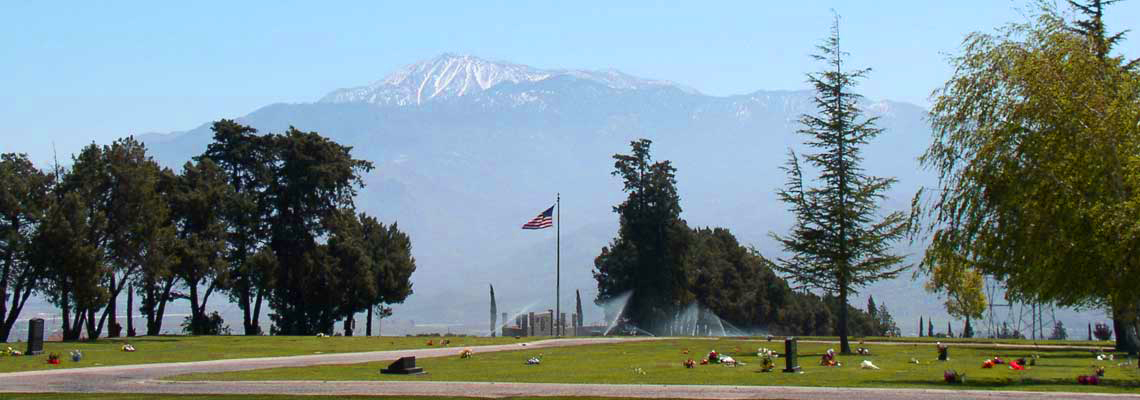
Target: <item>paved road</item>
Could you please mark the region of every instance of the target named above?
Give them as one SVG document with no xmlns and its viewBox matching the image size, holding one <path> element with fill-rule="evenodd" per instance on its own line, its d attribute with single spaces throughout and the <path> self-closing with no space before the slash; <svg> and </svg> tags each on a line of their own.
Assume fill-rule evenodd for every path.
<svg viewBox="0 0 1140 400">
<path fill-rule="evenodd" d="M 38 392 L 135 393 L 170 394 L 250 394 L 444 396 L 506 397 L 517 396 L 596 396 L 619 397 L 716 399 L 768 398 L 775 399 L 946 399 L 1079 399 L 1140 398 L 1140 395 L 1114 395 L 1071 393 L 1034 393 L 1028 392 L 897 389 L 825 388 L 763 386 L 643 385 L 501 383 L 465 382 L 417 382 L 361 381 L 340 382 L 306 381 L 212 382 L 175 382 L 158 380 L 169 375 L 203 372 L 220 372 L 279 367 L 350 363 L 390 360 L 409 355 L 424 357 L 454 356 L 456 348 L 422 349 L 208 361 L 34 371 L 0 374 L 0 392 Z M 592 338 L 549 340 L 527 343 L 526 348 L 545 348 L 651 339 Z M 521 349 L 520 344 L 472 347 L 477 353 Z"/>
</svg>

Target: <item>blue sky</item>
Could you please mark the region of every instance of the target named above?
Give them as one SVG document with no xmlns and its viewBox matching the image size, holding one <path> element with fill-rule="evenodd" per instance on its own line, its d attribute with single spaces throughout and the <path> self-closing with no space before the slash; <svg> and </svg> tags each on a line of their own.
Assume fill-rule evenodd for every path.
<svg viewBox="0 0 1140 400">
<path fill-rule="evenodd" d="M 7 0 L 0 3 L 0 119 L 5 120 L 0 152 L 27 152 L 38 162 L 50 160 L 53 142 L 62 159 L 91 141 L 102 143 L 130 134 L 184 130 L 218 118 L 237 117 L 273 102 L 310 102 L 337 88 L 362 85 L 380 79 L 399 67 L 449 51 L 548 68 L 613 68 L 638 76 L 676 81 L 711 95 L 740 94 L 762 89 L 805 89 L 804 73 L 819 68 L 807 56 L 829 28 L 831 8 L 842 14 L 841 36 L 855 63 L 875 69 L 860 90 L 869 98 L 900 100 L 926 106 L 928 94 L 950 75 L 944 54 L 956 51 L 962 38 L 971 31 L 989 31 L 1005 22 L 1026 20 L 1026 1 L 994 0 L 931 1 L 659 2 L 524 1 L 436 2 L 195 1 L 191 2 L 118 1 L 66 2 Z M 1129 28 L 1140 15 L 1140 0 L 1111 6 L 1108 24 L 1113 31 Z M 1140 41 L 1130 39 L 1119 50 L 1134 57 L 1140 56 Z"/>
</svg>

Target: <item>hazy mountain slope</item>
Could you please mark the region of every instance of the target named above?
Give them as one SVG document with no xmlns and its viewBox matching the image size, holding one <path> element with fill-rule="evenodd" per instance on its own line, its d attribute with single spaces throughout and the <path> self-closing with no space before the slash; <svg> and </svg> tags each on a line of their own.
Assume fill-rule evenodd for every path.
<svg viewBox="0 0 1140 400">
<path fill-rule="evenodd" d="M 628 152 L 628 141 L 643 136 L 654 140 L 653 155 L 675 164 L 685 220 L 692 226 L 729 227 L 743 243 L 753 245 L 771 259 L 779 255 L 767 233 L 785 231 L 792 218 L 773 193 L 786 179 L 781 169 L 789 148 L 801 149 L 802 137 L 795 134 L 799 114 L 814 112 L 808 91 L 761 91 L 730 97 L 708 96 L 668 82 L 639 79 L 616 71 L 547 70 L 448 54 L 410 66 L 368 86 L 335 90 L 316 103 L 272 104 L 238 119 L 265 132 L 281 132 L 289 126 L 317 132 L 354 147 L 353 155 L 376 163 L 358 200 L 358 208 L 396 222 L 411 235 L 419 269 L 413 277 L 415 294 L 396 313 L 384 332 L 405 332 L 413 319 L 420 328 L 486 331 L 487 283 L 495 283 L 501 311 L 553 307 L 554 231 L 520 231 L 519 226 L 553 203 L 556 191 L 562 193 L 562 306 L 573 308 L 574 288 L 582 289 L 587 304 L 596 291 L 590 272 L 593 258 L 615 233 L 618 220 L 610 208 L 624 198 L 619 180 L 611 175 L 614 153 Z M 866 172 L 900 179 L 885 203 L 885 211 L 907 208 L 917 187 L 935 184 L 931 176 L 918 170 L 915 159 L 930 141 L 923 108 L 884 100 L 863 104 L 869 116 L 877 116 L 885 133 L 864 150 Z M 889 305 L 906 333 L 920 314 L 946 319 L 939 303 L 908 276 L 863 290 Z M 177 165 L 202 151 L 211 138 L 207 124 L 186 132 L 143 136 L 154 155 L 167 165 Z M 586 320 L 599 320 L 599 311 L 591 309 Z M 865 296 L 851 302 L 863 307 Z"/>
</svg>

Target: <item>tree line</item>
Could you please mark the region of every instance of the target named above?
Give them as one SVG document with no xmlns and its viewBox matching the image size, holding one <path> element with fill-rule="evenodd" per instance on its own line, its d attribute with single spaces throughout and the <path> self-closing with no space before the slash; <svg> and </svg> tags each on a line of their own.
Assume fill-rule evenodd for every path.
<svg viewBox="0 0 1140 400">
<path fill-rule="evenodd" d="M 1140 178 L 1140 61 L 1113 53 L 1125 33 L 1111 33 L 1104 24 L 1105 9 L 1117 0 L 1068 1 L 1076 19 L 1044 2 L 1031 22 L 1006 25 L 995 34 L 971 33 L 963 42 L 962 54 L 950 58 L 954 74 L 934 95 L 929 119 L 934 139 L 918 164 L 938 173 L 938 187 L 916 193 L 909 216 L 901 212 L 879 213 L 879 204 L 896 179 L 866 175 L 861 167 L 860 149 L 881 133 L 874 118 L 863 117 L 854 88 L 871 70 L 850 67 L 840 44 L 838 15 L 814 58 L 825 67 L 808 75 L 817 112 L 800 116 L 800 130 L 813 154 L 791 152 L 783 169 L 789 180 L 776 194 L 796 219 L 787 234 L 771 233 L 786 256 L 770 262 L 752 250 L 739 249 L 726 230 L 690 230 L 683 219 L 670 162 L 651 162 L 648 139 L 632 142 L 632 154 L 615 154 L 614 175 L 623 177 L 628 198 L 613 208 L 621 220 L 617 237 L 596 257 L 594 274 L 599 286 L 598 301 L 606 301 L 633 289 L 631 318 L 650 331 L 661 331 L 654 321 L 667 321 L 696 298 L 740 323 L 783 325 L 823 310 L 834 313 L 833 332 L 840 337 L 842 353 L 848 353 L 853 320 L 878 320 L 847 305 L 848 298 L 866 284 L 894 277 L 911 266 L 891 246 L 904 239 L 927 245 L 916 275 L 928 275 L 927 289 L 945 296 L 947 312 L 957 317 L 980 318 L 988 301 L 981 286 L 987 277 L 1004 285 L 1009 300 L 1109 310 L 1119 350 L 1140 352 L 1140 260 L 1135 249 L 1140 248 Z M 786 293 L 781 278 L 768 278 L 773 268 L 800 289 L 821 291 L 826 308 Z M 817 332 L 809 322 L 789 331 L 799 334 Z M 804 163 L 820 174 L 805 178 Z M 807 301 L 811 308 L 796 310 L 796 301 Z M 784 314 L 772 314 L 768 305 L 777 305 Z"/>
<path fill-rule="evenodd" d="M 270 310 L 271 334 L 307 334 L 332 331 L 334 322 L 344 319 L 346 328 L 354 326 L 354 313 L 367 312 L 369 336 L 374 310 L 382 317 L 391 314 L 386 304 L 402 302 L 412 291 L 410 277 L 416 268 L 409 237 L 394 223 L 386 226 L 374 217 L 355 211 L 354 197 L 372 163 L 351 157 L 351 149 L 313 132 L 291 129 L 281 134 L 260 134 L 254 129 L 227 119 L 213 123 L 214 139 L 204 153 L 185 163 L 178 172 L 161 166 L 147 154 L 145 146 L 131 136 L 106 145 L 89 144 L 73 157 L 71 165 L 46 171 L 37 168 L 25 155 L 9 153 L 0 156 L 0 290 L 1 340 L 6 340 L 29 298 L 37 292 L 61 310 L 63 340 L 96 339 L 107 329 L 108 337 L 122 336 L 117 298 L 127 296 L 127 335 L 137 334 L 131 315 L 136 309 L 145 317 L 145 335 L 160 334 L 167 305 L 172 301 L 188 300 L 191 312 L 183 327 L 190 334 L 218 334 L 223 323 L 217 313 L 209 314 L 207 304 L 214 295 L 227 295 L 243 312 L 242 326 L 246 335 L 260 335 L 262 309 Z"/>
<path fill-rule="evenodd" d="M 632 154 L 615 154 L 615 174 L 622 177 L 629 195 L 626 201 L 614 208 L 619 215 L 619 235 L 595 257 L 593 274 L 600 290 L 596 301 L 603 302 L 632 292 L 621 317 L 628 323 L 655 334 L 677 334 L 674 322 L 687 306 L 696 302 L 730 324 L 754 332 L 794 335 L 834 335 L 839 332 L 840 316 L 846 314 L 849 318 L 842 321 L 846 331 L 853 335 L 870 336 L 898 335 L 898 329 L 884 304 L 867 310 L 856 309 L 828 292 L 822 296 L 795 289 L 775 271 L 776 264 L 753 249 L 741 245 L 730 231 L 724 228 L 691 228 L 680 216 L 680 199 L 676 192 L 675 169 L 669 161 L 654 161 L 650 153 L 651 140 L 641 139 L 631 143 Z"/>
</svg>

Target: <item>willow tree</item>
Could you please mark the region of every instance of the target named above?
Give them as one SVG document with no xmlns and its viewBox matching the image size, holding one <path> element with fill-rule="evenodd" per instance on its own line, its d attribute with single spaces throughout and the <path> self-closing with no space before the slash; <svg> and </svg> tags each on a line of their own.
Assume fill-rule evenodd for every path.
<svg viewBox="0 0 1140 400">
<path fill-rule="evenodd" d="M 851 352 L 848 340 L 848 298 L 860 287 L 875 281 L 895 277 L 902 269 L 903 256 L 890 253 L 890 244 L 906 234 L 906 218 L 902 212 L 893 212 L 882 217 L 877 217 L 878 203 L 896 179 L 867 176 L 861 167 L 860 147 L 884 131 L 875 126 L 876 118 L 864 118 L 857 104 L 862 97 L 852 91 L 858 81 L 869 73 L 870 69 L 851 69 L 845 64 L 847 53 L 840 48 L 839 19 L 836 15 L 829 37 L 817 47 L 820 53 L 812 57 L 827 64 L 827 68 L 817 73 L 808 74 L 808 80 L 816 89 L 814 101 L 819 113 L 802 115 L 800 122 L 804 127 L 797 132 L 810 137 L 806 144 L 820 152 L 804 156 L 807 163 L 820 171 L 818 188 L 806 186 L 798 157 L 793 151 L 784 170 L 789 174 L 786 188 L 778 192 L 779 198 L 789 205 L 796 218 L 795 224 L 786 236 L 772 235 L 791 257 L 779 259 L 776 268 L 802 287 L 820 289 L 835 295 L 839 303 L 836 332 L 840 338 L 842 354 Z"/>
<path fill-rule="evenodd" d="M 1106 38 L 1100 18 L 1104 2 L 1093 1 L 1089 19 L 1073 28 L 1055 10 L 1044 9 L 1032 23 L 1010 24 L 992 34 L 972 33 L 964 40 L 962 54 L 950 59 L 956 71 L 944 87 L 935 91 L 931 118 L 934 140 L 919 162 L 939 174 L 939 189 L 934 195 L 916 194 L 912 216 L 927 220 L 918 231 L 930 236 L 922 267 L 937 276 L 939 271 L 973 271 L 1004 281 L 1009 296 L 1030 302 L 1052 302 L 1064 306 L 1109 306 L 1116 320 L 1134 328 L 1140 293 L 1134 287 L 1140 276 L 1140 259 L 1135 256 L 1140 244 L 1140 174 L 1135 173 L 1140 167 L 1140 79 L 1119 56 L 1111 56 L 1112 38 Z M 1119 348 L 1136 351 L 1133 334 L 1118 335 Z M 950 285 L 934 281 L 933 288 L 953 291 Z"/>
</svg>

